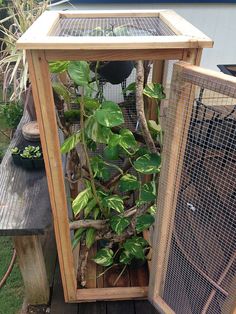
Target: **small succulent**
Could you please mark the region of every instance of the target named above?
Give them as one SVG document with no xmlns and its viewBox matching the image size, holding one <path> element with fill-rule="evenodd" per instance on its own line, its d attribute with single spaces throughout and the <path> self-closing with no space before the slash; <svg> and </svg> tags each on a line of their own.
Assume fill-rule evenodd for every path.
<svg viewBox="0 0 236 314">
<path fill-rule="evenodd" d="M 11 149 L 11 153 L 14 155 L 19 155 L 20 153 L 20 149 L 18 147 L 14 147 Z"/>
<path fill-rule="evenodd" d="M 40 147 L 38 146 L 33 146 L 29 145 L 25 147 L 21 155 L 21 157 L 31 159 L 37 159 L 41 157 L 42 155 L 41 150 L 40 152 Z"/>
</svg>

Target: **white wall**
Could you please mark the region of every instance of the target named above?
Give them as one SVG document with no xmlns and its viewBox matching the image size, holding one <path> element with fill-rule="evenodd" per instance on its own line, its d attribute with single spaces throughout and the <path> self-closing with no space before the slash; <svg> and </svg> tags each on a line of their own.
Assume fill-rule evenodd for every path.
<svg viewBox="0 0 236 314">
<path fill-rule="evenodd" d="M 217 70 L 216 64 L 229 64 L 231 63 L 236 64 L 236 4 L 161 4 L 89 4 L 76 5 L 76 9 L 172 9 L 174 10 L 215 41 L 214 48 L 206 49 L 204 51 L 201 65 L 207 68 Z M 67 7 L 72 10 L 71 6 L 64 5 L 63 8 Z"/>
</svg>

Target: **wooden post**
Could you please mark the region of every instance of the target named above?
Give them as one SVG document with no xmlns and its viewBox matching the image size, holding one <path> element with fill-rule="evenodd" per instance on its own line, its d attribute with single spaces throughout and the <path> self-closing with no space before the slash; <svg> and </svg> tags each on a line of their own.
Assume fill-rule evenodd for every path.
<svg viewBox="0 0 236 314">
<path fill-rule="evenodd" d="M 26 300 L 28 304 L 36 305 L 39 304 L 47 304 L 49 301 L 49 287 L 43 253 L 40 238 L 40 236 L 17 236 L 13 238 L 15 248 L 17 253 L 19 264 L 25 287 Z"/>
<path fill-rule="evenodd" d="M 164 66 L 165 62 L 164 60 L 156 60 L 153 62 L 152 81 L 154 83 L 163 83 Z M 151 98 L 146 98 L 147 105 L 146 112 L 146 116 L 148 120 L 157 120 L 157 104 L 156 100 L 150 99 Z"/>
<path fill-rule="evenodd" d="M 47 60 L 46 60 L 44 51 L 27 51 L 27 59 L 29 63 L 29 69 L 36 111 L 40 132 L 40 136 L 44 157 L 46 171 L 50 198 L 53 215 L 56 240 L 57 244 L 58 254 L 61 272 L 65 298 L 66 301 L 72 301 L 76 299 L 76 286 L 77 288 L 72 249 L 68 219 L 67 200 L 64 181 L 64 176 L 61 157 L 57 123 L 56 119 L 55 108 L 51 84 L 51 79 Z"/>
</svg>

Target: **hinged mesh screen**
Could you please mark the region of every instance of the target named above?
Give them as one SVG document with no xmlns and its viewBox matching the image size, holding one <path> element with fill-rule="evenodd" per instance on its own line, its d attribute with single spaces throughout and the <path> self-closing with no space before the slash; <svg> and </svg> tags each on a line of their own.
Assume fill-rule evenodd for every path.
<svg viewBox="0 0 236 314">
<path fill-rule="evenodd" d="M 206 78 L 202 79 L 200 74 L 190 74 L 186 73 L 177 75 L 172 81 L 172 97 L 170 101 L 170 106 L 185 106 L 183 114 L 179 119 L 184 126 L 182 130 L 182 145 L 179 151 L 179 161 L 177 174 L 175 179 L 176 191 L 175 213 L 170 224 L 171 233 L 169 251 L 162 296 L 167 304 L 178 314 L 211 314 L 230 313 L 233 301 L 236 297 L 236 183 L 235 179 L 236 173 L 236 90 L 223 83 L 208 79 L 206 85 Z M 177 120 L 173 112 L 170 108 L 167 127 L 173 129 Z"/>
<path fill-rule="evenodd" d="M 170 36 L 175 34 L 160 18 L 156 17 L 108 17 L 104 18 L 61 18 L 58 22 L 53 31 L 51 35 L 54 36 L 74 36 L 78 37 L 85 36 L 152 36 Z"/>
</svg>

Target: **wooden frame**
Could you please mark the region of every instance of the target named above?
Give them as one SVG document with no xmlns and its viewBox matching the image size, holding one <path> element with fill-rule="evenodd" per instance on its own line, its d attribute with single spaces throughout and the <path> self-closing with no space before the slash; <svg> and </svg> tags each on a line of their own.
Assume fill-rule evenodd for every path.
<svg viewBox="0 0 236 314">
<path fill-rule="evenodd" d="M 209 48 L 213 46 L 213 41 L 173 11 L 157 10 L 136 11 L 134 10 L 120 11 L 70 11 L 62 12 L 49 11 L 44 13 L 39 18 L 18 41 L 18 47 L 22 49 L 64 49 L 83 49 L 96 50 L 100 49 L 109 50 L 120 49 L 118 50 L 127 49 L 131 50 L 142 49 L 153 49 L 188 48 Z M 151 17 L 158 17 L 172 29 L 176 35 L 172 36 L 145 36 L 139 37 L 135 36 L 103 37 L 97 36 L 99 37 L 66 37 L 52 36 L 54 28 L 59 19 L 64 17 L 68 18 L 83 17 L 120 17 L 118 16 L 129 17 Z"/>
<path fill-rule="evenodd" d="M 57 134 L 58 133 L 48 62 L 54 60 L 135 60 L 159 60 L 155 62 L 154 71 L 161 73 L 152 75 L 157 80 L 161 82 L 165 60 L 178 59 L 199 65 L 203 47 L 212 47 L 213 42 L 207 37 L 190 24 L 173 12 L 167 11 L 91 11 L 45 12 L 18 41 L 17 48 L 26 49 L 36 111 L 44 157 L 54 221 L 55 233 L 65 299 L 68 302 L 141 298 L 147 298 L 148 287 L 103 288 L 95 289 L 77 289 L 76 283 L 75 264 L 72 250 L 67 210 L 66 193 L 64 183 L 59 141 Z M 160 16 L 178 35 L 174 36 L 150 37 L 117 37 L 108 39 L 103 37 L 58 37 L 49 35 L 61 16 L 71 17 L 80 16 L 86 17 L 103 16 Z M 153 110 L 150 110 L 150 117 L 153 116 Z M 161 305 L 163 307 L 163 300 L 159 300 Z"/>
<path fill-rule="evenodd" d="M 158 215 L 156 219 L 156 225 L 153 245 L 156 249 L 153 253 L 149 286 L 149 299 L 158 310 L 162 313 L 173 314 L 173 310 L 166 304 L 162 297 L 164 292 L 164 285 L 166 277 L 171 238 L 173 227 L 175 212 L 184 157 L 188 133 L 195 96 L 195 86 L 199 85 L 193 79 L 200 79 L 201 83 L 200 87 L 215 92 L 222 94 L 229 97 L 236 98 L 236 78 L 225 74 L 205 69 L 183 62 L 178 62 L 174 66 L 171 89 L 169 115 L 167 116 L 174 118 L 173 129 L 167 129 L 165 133 L 165 138 L 169 140 L 164 145 L 162 170 L 159 184 L 158 197 Z M 230 294 L 224 306 L 224 313 L 228 313 L 230 307 L 230 313 L 236 313 L 235 278 L 230 287 Z M 187 107 L 182 105 L 186 103 L 186 99 L 188 99 Z M 219 91 L 219 85 L 223 87 Z M 226 102 L 225 105 L 230 105 Z"/>
</svg>

